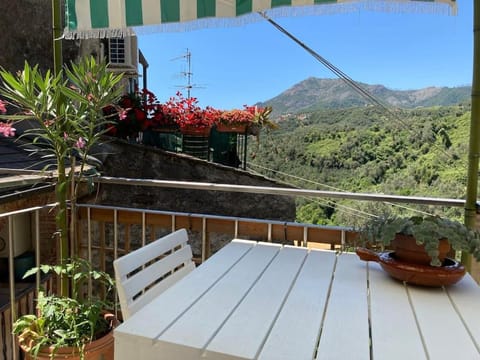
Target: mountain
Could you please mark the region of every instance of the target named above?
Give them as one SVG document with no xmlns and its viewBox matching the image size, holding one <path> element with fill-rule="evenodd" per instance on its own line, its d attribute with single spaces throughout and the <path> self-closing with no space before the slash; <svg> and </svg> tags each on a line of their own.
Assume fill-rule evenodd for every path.
<svg viewBox="0 0 480 360">
<path fill-rule="evenodd" d="M 322 79 L 311 77 L 291 87 L 277 96 L 257 105 L 273 107 L 273 116 L 303 112 L 308 112 L 323 109 L 337 109 L 363 106 L 370 103 L 341 79 Z M 471 86 L 464 86 L 451 88 L 447 87 L 431 87 L 415 90 L 393 90 L 381 85 L 372 85 L 361 83 L 356 83 L 382 102 L 393 107 L 408 108 L 438 106 L 448 106 L 470 101 L 471 93 Z"/>
</svg>

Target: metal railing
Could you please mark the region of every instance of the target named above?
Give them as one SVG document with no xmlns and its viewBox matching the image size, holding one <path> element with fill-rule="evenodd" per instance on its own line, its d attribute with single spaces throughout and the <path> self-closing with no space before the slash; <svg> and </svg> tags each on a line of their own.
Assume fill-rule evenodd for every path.
<svg viewBox="0 0 480 360">
<path fill-rule="evenodd" d="M 305 246 L 315 243 L 327 244 L 327 247 L 343 250 L 348 243 L 357 235 L 352 227 L 327 226 L 270 220 L 175 212 L 84 204 L 77 204 L 76 209 L 78 222 L 76 248 L 78 254 L 84 254 L 85 259 L 95 260 L 97 266 L 107 271 L 112 271 L 111 266 L 112 260 L 156 238 L 158 232 L 170 232 L 182 227 L 190 230 L 193 239 L 197 238 L 200 244 L 196 259 L 198 264 L 206 259 L 222 245 L 222 239 L 247 238 L 264 241 L 289 242 L 299 246 Z M 50 211 L 56 204 L 46 204 L 45 206 L 31 208 L 0 214 L 0 222 L 8 223 L 8 298 L 7 303 L 0 307 L 1 322 L 8 322 L 0 327 L 0 357 L 13 360 L 17 359 L 15 340 L 10 334 L 12 324 L 20 313 L 33 310 L 31 306 L 21 309 L 17 286 L 19 279 L 15 277 L 15 262 L 16 258 L 14 242 L 16 238 L 13 222 L 14 216 L 26 213 L 31 214 L 31 246 L 35 251 L 35 264 L 38 265 L 51 256 L 42 251 L 51 251 L 52 246 L 44 246 L 52 235 L 42 217 L 55 216 Z M 380 202 L 401 203 L 453 207 L 464 207 L 464 200 L 421 197 L 412 197 L 377 194 L 365 194 L 298 189 L 176 181 L 98 177 L 96 183 L 217 191 L 241 192 L 273 195 L 344 199 Z M 38 274 L 30 290 L 33 295 L 42 281 Z M 6 308 L 10 309 L 9 320 L 5 318 Z M 219 244 L 214 243 L 220 238 Z"/>
</svg>

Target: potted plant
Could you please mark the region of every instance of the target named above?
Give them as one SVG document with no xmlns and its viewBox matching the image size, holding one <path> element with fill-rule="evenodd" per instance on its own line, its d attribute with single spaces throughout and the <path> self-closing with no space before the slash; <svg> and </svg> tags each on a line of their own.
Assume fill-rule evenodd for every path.
<svg viewBox="0 0 480 360">
<path fill-rule="evenodd" d="M 220 112 L 217 120 L 216 121 L 216 130 L 220 132 L 229 132 L 246 133 L 258 136 L 261 128 L 264 127 L 268 127 L 273 129 L 277 127 L 269 118 L 269 116 L 272 111 L 271 107 L 262 108 L 257 106 L 252 106 L 244 105 L 244 109 L 236 109 Z"/>
<path fill-rule="evenodd" d="M 232 109 L 234 110 L 223 111 L 220 115 L 218 120 L 216 124 L 216 130 L 220 132 L 234 132 L 243 134 L 246 132 L 247 126 L 253 122 L 255 117 L 255 113 L 246 109 L 241 110 L 239 109 Z"/>
<path fill-rule="evenodd" d="M 373 218 L 360 229 L 359 239 L 363 245 L 379 245 L 392 248 L 395 253 L 395 258 L 401 261 L 438 267 L 442 264 L 450 250 L 467 252 L 473 255 L 476 259 L 480 261 L 480 237 L 478 232 L 470 229 L 459 222 L 436 216 L 417 216 L 405 217 L 389 216 Z"/>
<path fill-rule="evenodd" d="M 13 74 L 0 68 L 0 95 L 6 100 L 0 101 L 0 132 L 5 136 L 15 136 L 14 123 L 20 120 L 28 120 L 35 125 L 21 135 L 38 145 L 39 150 L 45 158 L 54 159 L 54 170 L 56 174 L 56 230 L 52 239 L 57 242 L 52 245 L 58 249 L 58 266 L 41 266 L 40 270 L 59 274 L 58 296 L 40 294 L 37 301 L 38 313 L 20 318 L 14 327 L 22 347 L 35 354 L 43 350 L 44 346 L 53 347 L 53 353 L 68 352 L 60 358 L 65 359 L 72 353 L 72 359 L 83 359 L 85 354 L 89 353 L 90 342 L 102 334 L 98 327 L 105 329 L 106 322 L 101 317 L 100 308 L 104 308 L 106 303 L 90 297 L 80 301 L 77 285 L 87 274 L 96 279 L 109 282 L 101 273 L 93 271 L 88 263 L 83 261 L 71 263 L 69 259 L 73 257 L 70 242 L 75 240 L 75 204 L 82 178 L 96 174 L 94 166 L 86 167 L 92 150 L 100 141 L 104 133 L 108 130 L 109 120 L 103 113 L 103 109 L 117 101 L 122 90 L 119 86 L 122 76 L 107 71 L 106 64 L 97 62 L 92 57 L 82 59 L 78 64 L 72 63 L 62 71 L 55 75 L 49 72 L 42 74 L 37 66 L 32 67 L 26 62 L 23 71 Z M 64 346 L 74 345 L 74 349 L 60 349 Z M 50 341 L 51 334 L 59 337 Z M 97 359 L 109 359 L 102 355 Z M 110 343 L 107 337 L 104 342 Z"/>
<path fill-rule="evenodd" d="M 57 231 L 54 238 L 58 240 L 59 262 L 63 263 L 72 256 L 69 247 L 68 230 L 73 240 L 75 233 L 74 216 L 70 216 L 70 228 L 68 213 L 70 203 L 71 212 L 75 210 L 75 202 L 82 178 L 87 176 L 86 167 L 91 156 L 92 149 L 99 144 L 103 134 L 108 130 L 109 119 L 103 115 L 103 109 L 117 101 L 122 89 L 118 86 L 123 76 L 108 72 L 105 63 L 96 63 L 93 57 L 82 59 L 78 64 L 72 63 L 56 76 L 49 72 L 43 75 L 37 66 L 32 67 L 26 62 L 23 71 L 13 74 L 0 68 L 0 94 L 5 100 L 0 100 L 0 119 L 4 120 L 0 125 L 0 132 L 5 136 L 15 136 L 14 123 L 21 120 L 29 120 L 35 125 L 26 131 L 22 136 L 36 144 L 43 157 L 54 160 L 53 169 L 56 174 L 56 184 L 55 195 L 57 203 L 56 216 Z M 61 294 L 68 295 L 68 283 L 63 279 L 60 289 Z M 89 166 L 88 175 L 95 175 L 94 166 Z M 16 114 L 5 114 L 7 109 Z M 75 166 L 79 158 L 79 167 Z"/>
<path fill-rule="evenodd" d="M 58 265 L 43 265 L 26 272 L 25 277 L 40 272 L 61 275 L 71 280 L 72 292 L 70 297 L 61 296 L 40 292 L 37 301 L 37 313 L 25 315 L 17 319 L 13 326 L 13 333 L 17 335 L 19 345 L 26 355 L 26 359 L 45 360 L 59 358 L 63 359 L 100 360 L 113 359 L 113 328 L 116 322 L 113 314 L 106 313 L 106 310 L 113 308 L 113 303 L 107 300 L 114 284 L 113 280 L 107 273 L 93 270 L 91 265 L 88 261 L 81 259 L 73 259 L 71 262 Z M 97 285 L 105 286 L 105 300 L 83 292 L 85 285 L 91 279 Z"/>
<path fill-rule="evenodd" d="M 170 132 L 174 132 L 178 131 L 178 125 L 175 120 L 170 116 L 167 104 L 160 103 L 154 93 L 145 88 L 140 91 L 138 88 L 133 92 L 123 95 L 117 103 L 103 108 L 103 114 L 108 117 L 110 124 L 106 135 L 118 137 L 131 141 L 136 141 L 141 131 L 144 134 L 149 131 Z"/>
<path fill-rule="evenodd" d="M 195 97 L 186 98 L 179 92 L 177 92 L 175 97 L 171 97 L 164 105 L 162 108 L 164 116 L 169 119 L 174 119 L 179 128 L 180 132 L 184 135 L 207 137 L 209 136 L 214 121 L 218 115 L 218 110 L 208 106 L 203 109 L 198 105 L 198 101 Z"/>
</svg>

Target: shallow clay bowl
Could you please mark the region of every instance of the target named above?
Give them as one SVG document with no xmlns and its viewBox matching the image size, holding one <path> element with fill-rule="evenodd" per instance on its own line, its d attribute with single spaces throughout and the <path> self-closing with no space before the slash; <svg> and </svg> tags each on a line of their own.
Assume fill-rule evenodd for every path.
<svg viewBox="0 0 480 360">
<path fill-rule="evenodd" d="M 452 259 L 446 258 L 441 266 L 437 267 L 433 266 L 401 262 L 395 258 L 395 252 L 387 252 L 377 253 L 365 248 L 357 248 L 356 252 L 360 259 L 366 261 L 374 261 L 379 263 L 383 269 L 392 277 L 398 280 L 417 285 L 436 287 L 451 285 L 459 281 L 465 274 L 465 269 L 463 265 Z"/>
</svg>

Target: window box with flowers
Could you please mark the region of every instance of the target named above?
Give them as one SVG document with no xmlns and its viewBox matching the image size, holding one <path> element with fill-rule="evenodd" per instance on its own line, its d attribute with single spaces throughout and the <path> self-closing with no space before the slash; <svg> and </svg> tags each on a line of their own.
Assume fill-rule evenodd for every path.
<svg viewBox="0 0 480 360">
<path fill-rule="evenodd" d="M 124 95 L 121 97 L 117 104 L 110 105 L 103 109 L 105 115 L 110 121 L 109 127 L 106 134 L 132 141 L 136 139 L 140 131 L 145 130 L 147 119 L 147 113 L 143 107 L 143 100 L 139 92 L 135 91 L 135 92 Z"/>
<path fill-rule="evenodd" d="M 269 115 L 271 112 L 271 107 L 262 108 L 255 106 L 250 106 L 244 105 L 244 109 L 235 109 L 227 111 L 223 111 L 218 118 L 216 125 L 216 130 L 219 132 L 228 132 L 257 135 L 263 126 L 268 126 L 273 129 L 275 126 L 269 119 Z"/>
<path fill-rule="evenodd" d="M 227 111 L 223 111 L 220 115 L 216 124 L 216 130 L 219 132 L 229 132 L 245 134 L 247 126 L 253 122 L 255 117 L 254 113 L 246 106 L 244 106 L 245 108 L 241 110 L 239 109 L 235 109 Z"/>
<path fill-rule="evenodd" d="M 183 135 L 194 136 L 209 137 L 213 123 L 218 116 L 218 111 L 210 107 L 203 109 L 198 105 L 198 100 L 195 98 L 184 98 L 180 92 L 177 92 L 176 97 L 171 97 L 164 106 L 164 114 L 170 118 L 174 119 Z"/>
<path fill-rule="evenodd" d="M 166 130 L 173 132 L 178 131 L 178 125 L 175 121 L 169 114 L 166 105 L 160 103 L 152 92 L 146 89 L 139 91 L 138 89 L 131 93 L 124 95 L 117 104 L 110 106 L 104 109 L 104 113 L 109 116 L 110 124 L 107 134 L 113 136 L 129 140 L 136 140 L 139 133 L 149 130 L 165 131 Z"/>
</svg>

